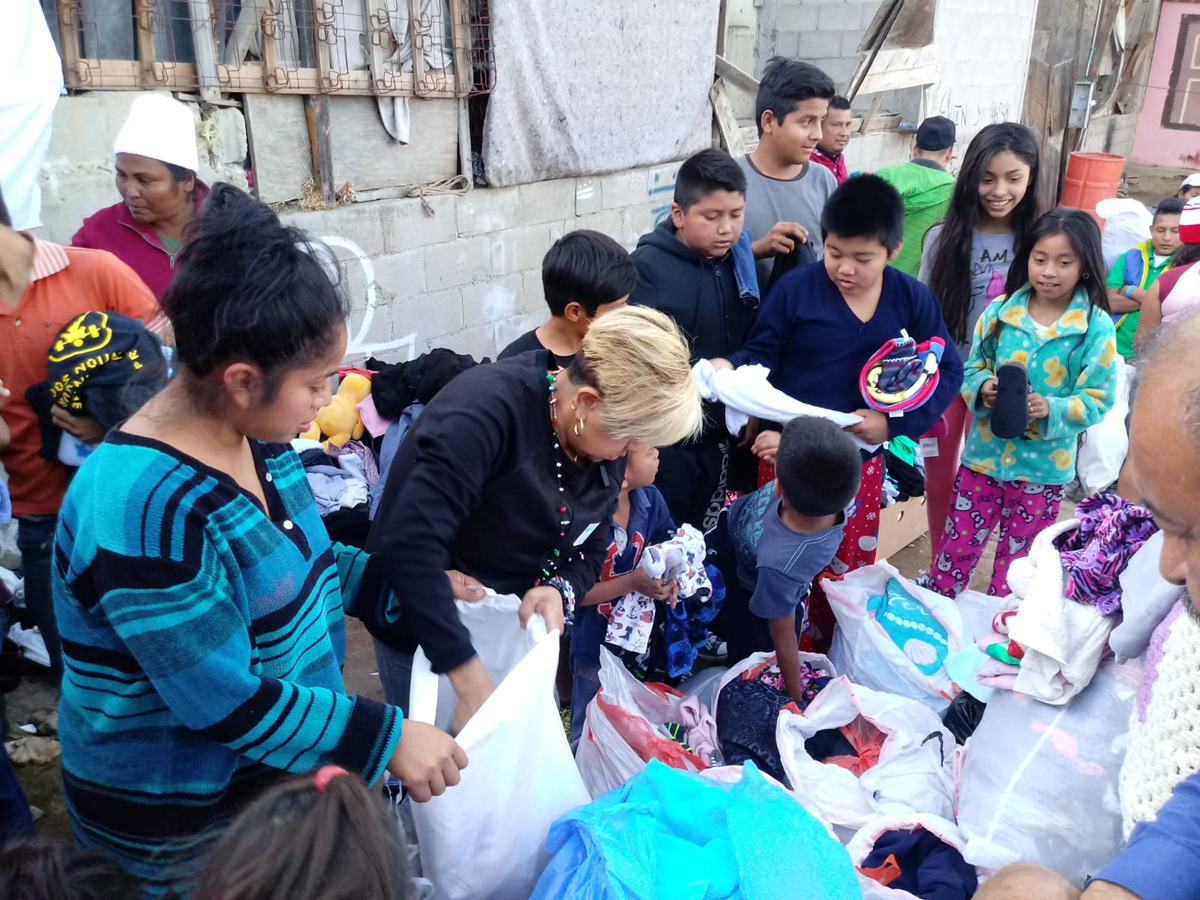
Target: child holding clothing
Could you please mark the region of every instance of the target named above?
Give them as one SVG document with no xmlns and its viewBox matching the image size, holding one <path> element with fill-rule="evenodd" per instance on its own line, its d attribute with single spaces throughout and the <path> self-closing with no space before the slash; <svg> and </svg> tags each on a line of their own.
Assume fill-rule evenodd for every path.
<svg viewBox="0 0 1200 900">
<path fill-rule="evenodd" d="M 693 363 L 702 358 L 726 356 L 740 348 L 756 316 L 759 294 L 747 236 L 743 239 L 746 178 L 736 162 L 726 152 L 710 148 L 692 156 L 679 168 L 670 218 L 640 239 L 632 257 L 637 270 L 637 282 L 629 303 L 654 308 L 674 318 L 689 344 Z M 676 524 L 690 523 L 703 532 L 711 529 L 725 503 L 729 458 L 729 441 L 723 427 L 723 409 L 706 408 L 706 428 L 699 439 L 662 449 L 661 466 L 656 483 Z"/>
<path fill-rule="evenodd" d="M 771 369 L 770 383 L 799 401 L 841 412 L 858 414 L 863 420 L 848 430 L 867 444 L 878 444 L 897 436 L 917 437 L 929 430 L 960 389 L 963 368 L 956 354 L 947 352 L 941 361 L 938 387 L 924 405 L 894 417 L 868 408 L 858 386 L 863 367 L 884 344 L 905 332 L 920 345 L 936 336 L 951 343 L 936 298 L 924 284 L 891 266 L 903 242 L 904 204 L 894 187 L 875 175 L 857 175 L 835 190 L 822 216 L 824 262 L 792 270 L 779 281 L 767 299 L 743 349 L 726 360 L 712 360 L 716 368 L 758 363 Z M 884 469 L 880 455 L 871 455 L 863 466 L 860 487 L 833 565 L 838 574 L 874 563 Z M 833 618 L 817 588 L 811 608 L 815 646 L 825 646 L 832 637 Z M 764 457 L 778 446 L 779 438 L 766 432 L 756 440 L 755 451 Z"/>
<path fill-rule="evenodd" d="M 675 527 L 662 496 L 653 485 L 659 466 L 659 449 L 635 441 L 629 446 L 625 473 L 609 533 L 610 539 L 598 582 L 589 590 L 580 604 L 571 631 L 570 659 L 573 678 L 571 712 L 572 740 L 581 736 L 586 708 L 599 689 L 599 648 L 604 641 L 608 620 L 597 608 L 635 591 L 659 601 L 674 601 L 678 595 L 678 583 L 651 578 L 640 565 L 642 554 L 646 546 L 663 542 L 674 534 Z"/>
<path fill-rule="evenodd" d="M 975 325 L 987 305 L 1004 292 L 1005 281 L 1014 257 L 1014 250 L 1044 209 L 1039 203 L 1040 146 L 1038 138 L 1026 126 L 1009 122 L 986 126 L 972 140 L 966 152 L 945 219 L 928 231 L 921 253 L 919 279 L 928 285 L 940 302 L 949 332 L 964 364 L 970 354 Z M 932 547 L 936 551 L 948 511 L 962 443 L 972 421 L 966 406 L 957 395 L 930 436 L 938 441 L 937 455 L 925 456 L 927 509 Z"/>
<path fill-rule="evenodd" d="M 815 577 L 832 561 L 841 542 L 846 522 L 845 509 L 858 490 L 862 465 L 858 447 L 844 431 L 827 419 L 804 416 L 788 421 L 781 433 L 776 455 L 776 480 L 736 500 L 712 539 L 726 583 L 726 601 L 718 626 L 728 639 L 733 659 L 742 659 L 754 652 L 774 649 L 787 695 L 803 700 L 798 637 L 808 632 L 808 599 Z"/>
<path fill-rule="evenodd" d="M 1011 561 L 1024 555 L 1037 532 L 1056 521 L 1066 485 L 1073 479 L 1077 435 L 1102 419 L 1113 403 L 1119 357 L 1107 302 L 1099 228 L 1087 213 L 1060 208 L 1040 218 L 1020 246 L 1007 280 L 1008 293 L 989 304 L 977 326 L 961 394 L 976 420 L 965 446 L 955 488 L 955 498 L 930 576 L 936 590 L 953 598 L 966 587 L 998 521 L 1001 527 L 989 595 L 1009 595 L 1006 575 Z M 993 434 L 993 416 L 1008 418 L 1014 411 L 1002 408 L 1008 392 L 999 393 L 998 375 L 1014 374 L 1022 389 L 1012 395 L 1014 404 L 1027 406 L 1029 426 L 1021 438 L 1006 441 Z"/>
</svg>

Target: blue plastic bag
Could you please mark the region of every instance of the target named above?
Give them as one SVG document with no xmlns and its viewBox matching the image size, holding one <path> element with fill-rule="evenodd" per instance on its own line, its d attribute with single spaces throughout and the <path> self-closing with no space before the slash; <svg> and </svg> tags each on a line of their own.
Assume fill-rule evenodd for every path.
<svg viewBox="0 0 1200 900">
<path fill-rule="evenodd" d="M 826 828 L 783 789 L 768 782 L 751 762 L 744 765 L 742 781 L 732 784 L 717 782 L 654 762 L 623 786 L 562 817 L 551 828 L 546 848 L 554 855 L 530 900 L 840 900 L 861 900 L 862 894 L 848 853 Z"/>
</svg>

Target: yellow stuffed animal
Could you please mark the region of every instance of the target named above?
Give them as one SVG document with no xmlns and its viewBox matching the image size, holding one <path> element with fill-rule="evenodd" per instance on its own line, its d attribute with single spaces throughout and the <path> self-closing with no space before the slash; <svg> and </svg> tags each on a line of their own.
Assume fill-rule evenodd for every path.
<svg viewBox="0 0 1200 900">
<path fill-rule="evenodd" d="M 327 449 L 330 443 L 340 447 L 344 446 L 351 440 L 360 438 L 365 430 L 356 406 L 371 393 L 371 380 L 359 373 L 348 373 L 342 381 L 330 404 L 318 412 L 310 429 L 300 437 L 319 440 L 322 433 L 327 439 L 325 443 Z"/>
</svg>

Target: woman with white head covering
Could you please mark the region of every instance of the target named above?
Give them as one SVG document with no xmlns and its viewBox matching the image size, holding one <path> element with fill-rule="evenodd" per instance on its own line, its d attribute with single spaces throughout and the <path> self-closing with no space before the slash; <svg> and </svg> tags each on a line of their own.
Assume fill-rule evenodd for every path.
<svg viewBox="0 0 1200 900">
<path fill-rule="evenodd" d="M 196 177 L 198 165 L 194 122 L 190 108 L 165 93 L 146 93 L 135 100 L 115 143 L 116 167 L 116 186 L 122 201 L 88 217 L 72 240 L 73 246 L 107 250 L 133 268 L 158 297 L 174 276 L 175 259 L 182 245 L 183 231 L 196 215 L 210 188 Z"/>
</svg>

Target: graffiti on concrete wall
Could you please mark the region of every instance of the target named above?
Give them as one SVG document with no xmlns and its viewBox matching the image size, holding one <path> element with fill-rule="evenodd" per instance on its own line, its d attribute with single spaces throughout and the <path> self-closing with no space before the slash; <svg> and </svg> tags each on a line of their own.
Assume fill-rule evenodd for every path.
<svg viewBox="0 0 1200 900">
<path fill-rule="evenodd" d="M 318 238 L 331 248 L 339 248 L 349 253 L 349 259 L 340 258 L 343 267 L 360 265 L 365 285 L 365 308 L 361 313 L 362 318 L 355 329 L 353 320 L 360 314 L 352 311 L 346 322 L 348 338 L 346 356 L 369 356 L 401 350 L 407 350 L 407 360 L 414 358 L 417 336 L 415 332 L 381 341 L 370 341 L 371 330 L 376 314 L 379 293 L 376 282 L 374 265 L 363 249 L 350 239 L 334 235 Z"/>
</svg>

